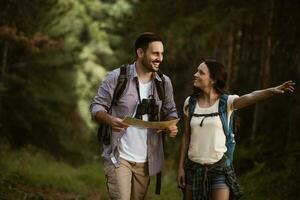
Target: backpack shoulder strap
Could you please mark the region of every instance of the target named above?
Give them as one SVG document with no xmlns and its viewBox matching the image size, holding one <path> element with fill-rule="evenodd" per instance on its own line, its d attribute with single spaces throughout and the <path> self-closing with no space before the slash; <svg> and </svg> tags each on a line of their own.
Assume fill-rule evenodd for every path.
<svg viewBox="0 0 300 200">
<path fill-rule="evenodd" d="M 117 103 L 117 102 L 123 93 L 125 89 L 127 84 L 128 78 L 129 65 L 127 64 L 126 66 L 125 64 L 120 67 L 120 73 L 118 77 L 118 81 L 116 87 L 114 91 L 112 103 L 112 105 L 116 105 Z"/>
<path fill-rule="evenodd" d="M 121 65 L 120 70 L 120 75 L 119 73 L 117 84 L 114 91 L 112 100 L 111 105 L 109 108 L 108 113 L 111 113 L 112 106 L 117 104 L 117 102 L 125 89 L 125 88 L 127 84 L 128 77 L 129 65 L 127 64 L 128 65 L 123 64 L 125 65 Z M 111 127 L 103 124 L 98 127 L 97 137 L 98 135 L 98 140 L 103 142 L 103 144 L 108 145 L 110 144 L 111 131 Z"/>
<path fill-rule="evenodd" d="M 162 71 L 157 71 L 157 73 L 161 79 L 161 81 L 154 79 L 155 85 L 158 95 L 159 99 L 162 101 L 162 105 L 164 104 L 165 96 L 165 80 L 164 75 L 160 72 Z M 161 188 L 161 178 L 162 174 L 160 171 L 156 176 L 156 187 L 155 192 L 156 194 L 160 194 Z M 162 140 L 163 148 L 165 145 L 165 134 L 161 134 L 162 136 Z"/>
<path fill-rule="evenodd" d="M 227 123 L 228 125 L 227 118 L 227 105 L 228 95 L 224 94 L 223 93 L 220 97 L 219 102 L 218 112 L 219 112 L 223 127 L 225 135 L 228 135 L 228 127 Z"/>
<path fill-rule="evenodd" d="M 192 117 L 193 116 L 196 105 L 199 95 L 200 94 L 192 94 L 189 99 L 188 108 L 188 116 L 190 122 Z"/>
<path fill-rule="evenodd" d="M 192 94 L 189 99 L 189 102 L 187 106 L 188 112 L 189 128 L 189 132 L 191 135 L 191 128 L 190 124 L 192 117 L 193 116 L 196 105 L 199 95 L 200 94 Z"/>
<path fill-rule="evenodd" d="M 225 136 L 226 136 L 226 143 L 227 151 L 225 155 L 227 156 L 226 162 L 229 167 L 232 163 L 233 159 L 233 155 L 235 147 L 234 132 L 234 113 L 231 114 L 229 121 L 229 126 L 228 126 L 227 107 L 228 95 L 226 94 L 222 94 L 224 95 L 221 95 L 219 103 L 219 113 L 223 128 Z"/>
<path fill-rule="evenodd" d="M 161 71 L 157 71 L 157 73 L 161 79 L 161 81 L 160 81 L 156 79 L 155 78 L 155 83 L 156 89 L 158 93 L 159 99 L 162 101 L 166 100 L 165 99 L 165 78 Z"/>
</svg>

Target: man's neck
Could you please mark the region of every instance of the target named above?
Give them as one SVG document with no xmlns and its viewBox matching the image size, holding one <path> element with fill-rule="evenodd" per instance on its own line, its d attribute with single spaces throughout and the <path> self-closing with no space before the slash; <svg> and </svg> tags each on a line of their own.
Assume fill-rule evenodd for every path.
<svg viewBox="0 0 300 200">
<path fill-rule="evenodd" d="M 153 72 L 150 71 L 145 68 L 142 64 L 143 63 L 137 62 L 136 63 L 136 70 L 138 78 L 138 80 L 142 83 L 147 83 L 152 80 L 153 76 Z"/>
</svg>

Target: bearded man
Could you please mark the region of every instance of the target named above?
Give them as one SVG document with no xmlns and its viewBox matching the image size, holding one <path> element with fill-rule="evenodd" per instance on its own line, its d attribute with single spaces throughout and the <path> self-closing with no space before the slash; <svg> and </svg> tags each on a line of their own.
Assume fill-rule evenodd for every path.
<svg viewBox="0 0 300 200">
<path fill-rule="evenodd" d="M 164 160 L 163 145 L 163 134 L 167 134 L 171 137 L 176 137 L 178 130 L 176 124 L 167 127 L 164 131 L 153 129 L 140 128 L 129 126 L 121 120 L 127 116 L 135 117 L 147 121 L 157 121 L 174 119 L 178 118 L 175 104 L 173 96 L 173 90 L 170 78 L 159 71 L 160 65 L 163 60 L 164 47 L 161 37 L 153 33 L 147 32 L 140 35 L 135 42 L 135 48 L 136 60 L 133 64 L 127 65 L 127 83 L 116 103 L 114 93 L 118 83 L 121 72 L 121 67 L 109 72 L 101 84 L 96 95 L 91 103 L 90 110 L 93 120 L 100 124 L 105 124 L 110 126 L 112 131 L 110 136 L 109 143 L 104 144 L 102 156 L 104 161 L 104 170 L 107 181 L 107 188 L 111 199 L 131 200 L 140 200 L 145 198 L 150 181 L 150 176 L 157 174 L 161 172 Z M 160 98 L 158 85 L 163 82 L 163 97 L 164 98 Z"/>
</svg>

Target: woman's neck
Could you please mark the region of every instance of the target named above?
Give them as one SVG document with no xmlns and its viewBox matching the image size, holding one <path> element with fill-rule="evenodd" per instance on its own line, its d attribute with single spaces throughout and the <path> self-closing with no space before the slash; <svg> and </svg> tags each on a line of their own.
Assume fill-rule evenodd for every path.
<svg viewBox="0 0 300 200">
<path fill-rule="evenodd" d="M 203 91 L 201 95 L 200 96 L 199 101 L 200 105 L 205 106 L 210 106 L 212 105 L 219 99 L 220 95 L 220 94 L 216 92 L 214 88 L 211 88 L 211 89 Z"/>
</svg>

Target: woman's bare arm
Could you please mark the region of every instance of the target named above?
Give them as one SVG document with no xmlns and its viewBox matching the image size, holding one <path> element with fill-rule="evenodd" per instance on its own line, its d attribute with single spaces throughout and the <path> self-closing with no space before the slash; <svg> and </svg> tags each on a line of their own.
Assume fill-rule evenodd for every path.
<svg viewBox="0 0 300 200">
<path fill-rule="evenodd" d="M 263 100 L 267 99 L 277 94 L 282 94 L 286 92 L 290 92 L 290 93 L 294 92 L 294 87 L 295 83 L 292 81 L 287 81 L 282 84 L 278 86 L 261 90 L 254 91 L 250 93 L 239 97 L 233 100 L 233 107 L 234 109 L 238 109 L 243 108 L 256 103 Z"/>
</svg>

